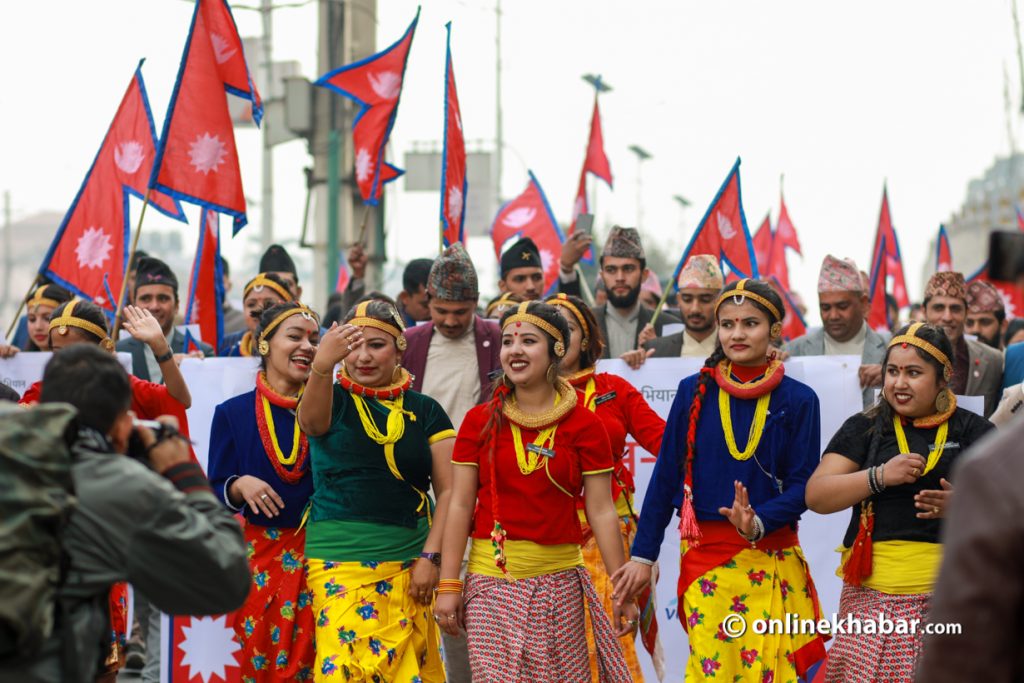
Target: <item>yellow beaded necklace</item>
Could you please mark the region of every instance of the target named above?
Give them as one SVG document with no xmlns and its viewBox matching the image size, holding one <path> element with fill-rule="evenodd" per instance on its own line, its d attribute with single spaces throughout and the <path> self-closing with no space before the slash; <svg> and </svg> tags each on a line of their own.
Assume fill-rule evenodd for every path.
<svg viewBox="0 0 1024 683">
<path fill-rule="evenodd" d="M 927 462 L 922 475 L 923 476 L 932 470 L 937 464 L 942 455 L 947 440 L 949 424 L 948 419 L 938 427 L 934 444 L 932 449 L 928 455 Z M 910 453 L 909 445 L 899 416 L 894 416 L 893 420 L 894 428 L 900 453 Z"/>
<path fill-rule="evenodd" d="M 721 423 L 729 453 L 735 460 L 744 461 L 750 458 L 755 452 L 763 435 L 771 394 L 771 391 L 757 398 L 754 414 L 754 418 L 749 431 L 747 443 L 743 451 L 739 451 L 734 433 L 731 417 L 731 398 L 727 392 L 719 388 L 718 399 Z"/>
</svg>

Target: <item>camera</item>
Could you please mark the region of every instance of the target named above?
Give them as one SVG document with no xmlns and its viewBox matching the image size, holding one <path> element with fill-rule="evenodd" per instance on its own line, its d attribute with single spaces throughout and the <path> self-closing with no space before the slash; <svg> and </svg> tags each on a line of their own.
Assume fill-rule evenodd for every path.
<svg viewBox="0 0 1024 683">
<path fill-rule="evenodd" d="M 155 420 L 145 420 L 137 418 L 133 420 L 133 429 L 128 444 L 127 455 L 139 461 L 148 466 L 149 462 L 147 449 L 141 437 L 140 428 L 145 428 L 150 430 L 154 435 L 156 439 L 155 443 L 158 443 L 171 436 L 172 428 L 162 423 Z"/>
</svg>

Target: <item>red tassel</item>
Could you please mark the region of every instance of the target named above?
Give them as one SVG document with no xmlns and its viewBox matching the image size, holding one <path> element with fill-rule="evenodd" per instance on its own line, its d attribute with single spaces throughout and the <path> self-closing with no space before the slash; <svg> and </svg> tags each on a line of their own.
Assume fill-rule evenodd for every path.
<svg viewBox="0 0 1024 683">
<path fill-rule="evenodd" d="M 859 529 L 848 558 L 843 568 L 844 581 L 848 584 L 854 586 L 860 586 L 865 578 L 869 577 L 872 573 L 873 553 L 873 546 L 872 537 L 874 525 L 873 508 L 871 503 L 862 506 Z"/>
<path fill-rule="evenodd" d="M 679 529 L 681 539 L 686 541 L 693 547 L 699 546 L 702 536 L 700 528 L 696 519 L 692 501 L 692 492 L 689 484 L 684 484 L 684 495 L 680 512 L 680 518 Z"/>
</svg>

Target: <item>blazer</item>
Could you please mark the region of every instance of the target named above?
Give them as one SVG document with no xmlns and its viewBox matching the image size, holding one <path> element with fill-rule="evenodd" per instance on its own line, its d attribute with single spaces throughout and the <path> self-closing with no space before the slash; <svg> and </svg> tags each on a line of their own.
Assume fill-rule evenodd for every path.
<svg viewBox="0 0 1024 683">
<path fill-rule="evenodd" d="M 681 356 L 683 345 L 683 330 L 663 337 L 657 337 L 645 343 L 642 348 L 649 350 L 653 348 L 654 352 L 653 357 L 660 358 L 668 357 L 677 358 Z"/>
<path fill-rule="evenodd" d="M 592 308 L 602 333 L 602 338 L 606 341 L 602 357 L 610 358 L 609 346 L 607 342 L 608 336 L 605 305 Z M 639 332 L 653 319 L 653 312 L 642 305 L 640 305 L 636 327 L 634 332 L 632 348 L 637 349 Z M 654 326 L 656 337 L 661 337 L 664 324 L 683 324 L 679 318 L 663 309 Z"/>
<path fill-rule="evenodd" d="M 818 328 L 787 343 L 783 348 L 792 356 L 808 356 L 825 355 L 825 332 L 823 328 Z M 877 332 L 868 327 L 866 332 L 864 346 L 861 359 L 863 365 L 874 365 L 881 364 L 886 352 L 887 340 Z M 875 387 L 865 387 L 862 392 L 863 406 L 868 407 L 874 402 Z"/>
<path fill-rule="evenodd" d="M 501 345 L 501 329 L 495 321 L 475 315 L 473 323 L 480 385 L 477 403 L 483 403 L 491 398 L 492 373 L 502 371 L 499 356 Z M 430 343 L 434 332 L 433 322 L 427 322 L 406 330 L 407 347 L 403 355 L 402 363 L 413 376 L 412 390 L 422 391 L 422 381 L 425 374 Z"/>
<path fill-rule="evenodd" d="M 123 339 L 116 344 L 116 352 L 130 352 L 132 359 L 132 374 L 142 380 L 151 381 L 144 353 L 145 344 L 131 336 L 126 339 Z M 185 336 L 176 327 L 171 340 L 171 351 L 176 354 L 184 352 Z M 215 356 L 214 349 L 206 343 L 198 342 L 201 349 L 206 356 Z"/>
<path fill-rule="evenodd" d="M 985 417 L 990 417 L 997 408 L 1002 392 L 1003 370 L 1003 353 L 979 341 L 966 339 L 969 355 L 969 364 L 965 394 L 969 396 L 985 396 L 984 413 Z"/>
</svg>

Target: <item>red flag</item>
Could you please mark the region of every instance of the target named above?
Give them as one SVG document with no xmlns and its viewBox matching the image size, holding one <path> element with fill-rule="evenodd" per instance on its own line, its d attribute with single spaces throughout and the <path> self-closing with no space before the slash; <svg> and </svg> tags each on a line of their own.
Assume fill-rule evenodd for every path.
<svg viewBox="0 0 1024 683">
<path fill-rule="evenodd" d="M 167 681 L 171 683 L 241 683 L 241 646 L 235 636 L 232 626 L 234 614 L 212 616 L 171 616 L 167 617 L 165 636 L 168 640 L 169 651 L 163 664 Z"/>
<path fill-rule="evenodd" d="M 451 22 L 446 23 L 447 36 L 447 50 L 445 76 L 445 124 L 442 163 L 441 184 L 441 219 L 443 244 L 447 247 L 456 242 L 464 242 L 464 213 L 468 186 L 466 174 L 466 156 L 461 114 L 457 93 L 450 46 Z"/>
<path fill-rule="evenodd" d="M 951 250 L 948 235 L 943 225 L 940 225 L 937 241 L 936 266 L 935 267 L 937 272 L 949 271 L 953 271 Z"/>
<path fill-rule="evenodd" d="M 903 308 L 910 305 L 905 282 L 898 240 L 891 219 L 886 187 L 884 187 L 882 203 L 872 259 L 872 274 L 878 269 L 881 254 L 886 256 L 885 262 L 886 272 L 894 278 L 893 293 L 899 307 Z"/>
<path fill-rule="evenodd" d="M 584 163 L 581 172 L 580 181 L 574 206 L 568 233 L 570 237 L 574 232 L 577 218 L 581 215 L 589 212 L 589 204 L 586 193 L 586 179 L 587 173 L 591 173 L 605 181 L 609 187 L 613 188 L 613 180 L 608 159 L 605 153 L 603 143 L 603 134 L 598 103 L 598 92 L 595 93 L 590 132 Z M 585 262 L 593 262 L 592 250 L 588 249 L 584 257 Z"/>
<path fill-rule="evenodd" d="M 353 138 L 355 150 L 355 174 L 362 198 L 368 204 L 377 205 L 382 195 L 383 185 L 399 177 L 404 171 L 384 162 L 385 148 L 396 118 L 408 56 L 419 17 L 419 8 L 416 16 L 401 38 L 385 50 L 367 58 L 331 71 L 316 81 L 315 85 L 327 88 L 355 102 L 361 107 L 353 125 Z"/>
<path fill-rule="evenodd" d="M 788 211 L 783 198 L 780 193 L 780 213 L 776 227 L 775 236 L 776 240 L 782 243 L 782 245 L 795 251 L 802 256 L 802 252 L 797 233 L 788 214 Z"/>
<path fill-rule="evenodd" d="M 1024 316 L 1024 296 L 1014 283 L 992 279 L 987 274 L 987 262 L 976 272 L 967 278 L 968 284 L 976 280 L 981 280 L 987 282 L 997 289 L 1002 299 L 1007 320 Z"/>
<path fill-rule="evenodd" d="M 772 242 L 768 270 L 761 273 L 762 277 L 772 276 L 776 278 L 785 289 L 786 292 L 790 291 L 790 284 L 788 272 L 788 264 L 786 258 L 786 245 L 780 237 L 779 230 L 776 229 Z"/>
<path fill-rule="evenodd" d="M 770 272 L 770 267 L 771 251 L 774 238 L 771 225 L 770 214 L 766 214 L 765 218 L 760 226 L 753 236 L 752 241 L 759 272 Z"/>
<path fill-rule="evenodd" d="M 58 230 L 39 271 L 77 294 L 112 312 L 116 305 L 124 276 L 130 230 L 129 195 L 144 196 L 157 145 L 156 133 L 141 72 L 140 62 L 85 178 Z M 154 208 L 171 217 L 184 222 L 186 218 L 178 201 L 160 192 L 151 192 L 148 200 Z"/>
<path fill-rule="evenodd" d="M 338 275 L 335 287 L 335 292 L 342 293 L 346 290 L 351 279 L 344 253 L 340 253 L 339 258 Z"/>
<path fill-rule="evenodd" d="M 873 272 L 870 293 L 870 309 L 867 322 L 870 328 L 880 333 L 890 331 L 891 323 L 888 318 L 888 308 L 886 300 L 886 288 L 888 265 L 888 259 L 881 259 Z M 884 250 L 886 241 L 883 236 L 880 247 Z"/>
<path fill-rule="evenodd" d="M 774 276 L 770 276 L 769 281 L 772 286 L 779 294 L 783 300 L 785 313 L 784 315 L 782 335 L 784 341 L 790 341 L 806 334 L 807 330 L 805 321 L 796 304 L 793 300 L 788 288 L 784 288 L 779 280 Z"/>
<path fill-rule="evenodd" d="M 680 260 L 673 276 L 673 281 L 677 280 L 680 270 L 692 254 L 709 254 L 723 261 L 741 277 L 758 277 L 758 269 L 751 236 L 748 229 L 742 207 L 739 170 L 740 158 L 736 162 L 713 200 Z"/>
<path fill-rule="evenodd" d="M 237 29 L 225 0 L 197 0 L 175 87 L 171 97 L 150 185 L 175 196 L 233 217 L 235 234 L 247 224 L 246 207 L 233 128 L 225 91 L 250 100 L 253 119 L 258 125 L 262 117 L 262 103 L 249 75 Z"/>
<path fill-rule="evenodd" d="M 186 324 L 198 324 L 200 329 L 200 339 L 215 349 L 219 348 L 223 339 L 223 307 L 224 295 L 222 266 L 219 256 L 219 215 L 214 211 L 204 208 L 201 214 L 201 229 L 191 275 L 185 316 Z"/>
<path fill-rule="evenodd" d="M 1024 214 L 1021 209 L 1019 205 L 1015 203 L 1015 211 L 1019 230 L 1024 231 Z"/>
<path fill-rule="evenodd" d="M 559 272 L 559 259 L 564 238 L 551 210 L 543 191 L 532 172 L 529 172 L 529 181 L 527 187 L 521 194 L 504 205 L 499 211 L 492 226 L 491 235 L 496 255 L 500 259 L 502 246 L 512 238 L 531 237 L 540 252 L 545 279 L 545 291 L 551 291 L 557 283 Z"/>
</svg>

